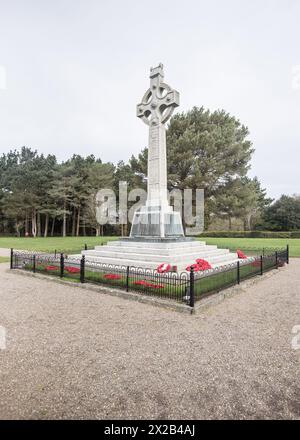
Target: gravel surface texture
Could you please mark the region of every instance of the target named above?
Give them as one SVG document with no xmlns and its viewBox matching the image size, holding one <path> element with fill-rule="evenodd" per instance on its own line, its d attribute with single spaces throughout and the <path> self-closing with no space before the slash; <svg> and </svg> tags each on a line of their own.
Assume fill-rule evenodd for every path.
<svg viewBox="0 0 300 440">
<path fill-rule="evenodd" d="M 178 419 L 300 419 L 300 351 L 292 348 L 292 328 L 300 323 L 300 260 L 294 259 L 290 265 L 278 271 L 274 276 L 263 279 L 242 293 L 230 298 L 198 315 L 183 314 L 99 293 L 23 276 L 7 271 L 8 264 L 0 264 L 0 326 L 5 326 L 7 338 L 6 349 L 0 351 L 0 418 L 19 419 L 113 418 Z"/>
</svg>

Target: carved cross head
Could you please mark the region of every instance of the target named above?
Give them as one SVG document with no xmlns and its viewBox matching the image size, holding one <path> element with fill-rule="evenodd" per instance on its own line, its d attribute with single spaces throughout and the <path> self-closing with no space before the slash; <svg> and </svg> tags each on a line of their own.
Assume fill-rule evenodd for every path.
<svg viewBox="0 0 300 440">
<path fill-rule="evenodd" d="M 164 76 L 163 65 L 159 63 L 159 66 L 150 69 L 150 87 L 143 96 L 141 103 L 137 105 L 137 117 L 141 118 L 147 125 L 152 125 L 165 124 L 169 119 L 171 117 L 175 107 L 179 106 L 179 93 L 163 82 Z"/>
</svg>

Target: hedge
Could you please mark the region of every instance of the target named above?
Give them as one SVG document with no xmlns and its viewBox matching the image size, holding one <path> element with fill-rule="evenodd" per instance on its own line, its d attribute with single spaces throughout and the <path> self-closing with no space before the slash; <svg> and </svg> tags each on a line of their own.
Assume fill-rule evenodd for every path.
<svg viewBox="0 0 300 440">
<path fill-rule="evenodd" d="M 205 231 L 198 237 L 226 238 L 300 238 L 300 231 Z"/>
</svg>

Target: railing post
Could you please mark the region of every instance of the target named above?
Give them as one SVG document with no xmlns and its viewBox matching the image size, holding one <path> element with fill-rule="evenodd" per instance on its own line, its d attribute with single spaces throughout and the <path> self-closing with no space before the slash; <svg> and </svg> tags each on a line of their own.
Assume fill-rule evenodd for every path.
<svg viewBox="0 0 300 440">
<path fill-rule="evenodd" d="M 80 282 L 83 283 L 85 282 L 85 255 L 83 255 L 81 259 L 80 266 Z"/>
<path fill-rule="evenodd" d="M 54 258 L 58 257 L 57 256 L 57 252 L 55 248 L 54 254 Z"/>
<path fill-rule="evenodd" d="M 276 268 L 277 270 L 279 266 L 278 263 L 278 251 L 275 251 L 275 260 Z"/>
<path fill-rule="evenodd" d="M 240 261 L 238 261 L 237 264 L 237 284 L 240 284 Z"/>
<path fill-rule="evenodd" d="M 86 243 L 84 246 L 84 249 L 85 251 L 88 250 L 88 247 Z"/>
<path fill-rule="evenodd" d="M 286 255 L 286 263 L 289 264 L 289 244 L 287 244 Z"/>
<path fill-rule="evenodd" d="M 33 258 L 33 273 L 36 273 L 36 256 L 34 253 Z"/>
<path fill-rule="evenodd" d="M 191 267 L 190 274 L 190 307 L 194 307 L 195 298 L 194 297 L 194 269 L 195 268 Z"/>
<path fill-rule="evenodd" d="M 64 255 L 62 252 L 60 255 L 60 277 L 63 278 L 64 274 Z"/>
<path fill-rule="evenodd" d="M 127 265 L 126 274 L 126 289 L 127 293 L 129 289 L 129 271 L 130 267 L 128 266 Z"/>
<path fill-rule="evenodd" d="M 13 269 L 13 259 L 14 255 L 13 248 L 11 248 L 10 253 L 10 269 Z"/>
<path fill-rule="evenodd" d="M 260 259 L 260 265 L 261 273 L 259 274 L 263 275 L 263 257 L 261 254 Z"/>
</svg>

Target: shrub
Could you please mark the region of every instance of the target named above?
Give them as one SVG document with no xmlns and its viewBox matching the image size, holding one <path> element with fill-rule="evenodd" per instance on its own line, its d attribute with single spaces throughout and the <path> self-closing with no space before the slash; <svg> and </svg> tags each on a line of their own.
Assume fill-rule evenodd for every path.
<svg viewBox="0 0 300 440">
<path fill-rule="evenodd" d="M 300 238 L 300 231 L 291 231 L 293 232 L 285 231 L 206 231 L 197 237 L 201 238 L 205 237 L 218 238 Z"/>
</svg>

